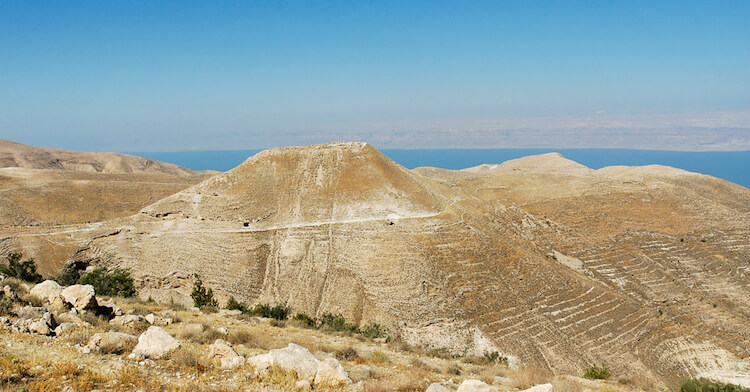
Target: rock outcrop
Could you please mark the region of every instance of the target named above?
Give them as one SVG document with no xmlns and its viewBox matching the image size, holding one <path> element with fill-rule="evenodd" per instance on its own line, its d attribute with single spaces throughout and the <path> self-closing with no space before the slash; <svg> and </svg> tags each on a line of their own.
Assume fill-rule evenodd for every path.
<svg viewBox="0 0 750 392">
<path fill-rule="evenodd" d="M 71 285 L 62 290 L 61 293 L 62 298 L 79 312 L 82 312 L 88 310 L 93 310 L 97 309 L 98 305 L 95 295 L 94 287 L 90 285 Z"/>
<path fill-rule="evenodd" d="M 222 339 L 217 339 L 214 343 L 210 345 L 209 358 L 213 361 L 218 361 L 221 369 L 233 369 L 241 366 L 245 364 L 246 360 L 244 357 L 239 355 L 229 343 Z"/>
<path fill-rule="evenodd" d="M 94 352 L 101 352 L 111 354 L 120 354 L 132 350 L 139 340 L 134 336 L 126 333 L 118 332 L 106 332 L 104 333 L 96 333 L 88 340 L 87 347 Z"/>
</svg>

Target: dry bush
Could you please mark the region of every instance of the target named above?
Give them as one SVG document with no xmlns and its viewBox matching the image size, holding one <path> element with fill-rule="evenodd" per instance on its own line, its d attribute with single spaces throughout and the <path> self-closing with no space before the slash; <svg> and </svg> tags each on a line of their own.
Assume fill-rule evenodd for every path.
<svg viewBox="0 0 750 392">
<path fill-rule="evenodd" d="M 513 387 L 521 389 L 529 388 L 535 385 L 545 383 L 552 378 L 552 374 L 548 370 L 535 366 L 531 365 L 520 369 L 512 374 L 511 378 Z"/>
<path fill-rule="evenodd" d="M 93 335 L 98 331 L 80 326 L 75 326 L 75 327 L 62 333 L 58 338 L 59 340 L 75 345 L 85 346 Z"/>
<path fill-rule="evenodd" d="M 554 392 L 582 392 L 584 389 L 582 385 L 577 381 L 562 377 L 557 377 L 552 381 Z"/>
<path fill-rule="evenodd" d="M 432 366 L 417 358 L 413 358 L 410 362 L 410 365 L 415 368 L 424 370 L 430 372 L 438 373 L 441 371 L 437 368 Z"/>
<path fill-rule="evenodd" d="M 241 329 L 239 330 L 231 330 L 226 340 L 233 345 L 240 345 L 238 344 L 248 345 L 254 347 L 258 338 L 255 334 L 247 330 Z"/>
<path fill-rule="evenodd" d="M 38 297 L 27 292 L 23 292 L 19 293 L 17 292 L 18 298 L 19 296 L 20 301 L 27 303 L 35 307 L 40 307 L 44 306 L 44 300 Z"/>
<path fill-rule="evenodd" d="M 294 389 L 296 383 L 298 379 L 297 375 L 295 371 L 281 369 L 280 367 L 276 366 L 271 366 L 267 371 L 262 374 L 261 378 L 264 383 L 272 384 L 276 387 L 285 387 L 288 389 Z"/>
<path fill-rule="evenodd" d="M 202 344 L 210 344 L 219 339 L 223 339 L 228 337 L 210 326 L 204 325 L 204 329 L 201 333 L 196 333 L 192 331 L 183 330 L 179 330 L 178 335 L 181 339 L 190 341 L 195 343 Z"/>
<path fill-rule="evenodd" d="M 126 352 L 130 352 L 135 346 L 138 342 L 132 342 L 123 346 L 120 345 L 110 340 L 107 344 L 101 344 L 99 347 L 99 352 L 103 354 L 121 354 Z"/>
<path fill-rule="evenodd" d="M 359 355 L 356 350 L 351 347 L 348 347 L 343 349 L 335 351 L 335 357 L 339 360 L 343 360 L 350 361 L 355 359 L 359 357 Z"/>
<path fill-rule="evenodd" d="M 479 377 L 478 378 L 483 381 L 489 384 L 495 381 L 495 377 L 507 377 L 510 372 L 507 366 L 503 365 L 495 364 L 491 366 L 486 366 L 478 373 Z"/>
<path fill-rule="evenodd" d="M 90 312 L 84 312 L 77 315 L 80 319 L 92 325 L 94 328 L 102 330 L 108 330 L 110 325 L 109 324 L 109 320 L 105 317 L 97 317 L 94 313 Z"/>
<path fill-rule="evenodd" d="M 452 375 L 461 375 L 462 371 L 462 369 L 459 365 L 455 364 L 451 364 L 453 365 L 449 365 L 445 370 L 445 373 Z"/>
<path fill-rule="evenodd" d="M 279 328 L 283 328 L 286 326 L 286 322 L 285 320 L 281 320 L 271 319 L 271 320 L 269 324 L 271 326 Z"/>
<path fill-rule="evenodd" d="M 168 355 L 166 362 L 167 367 L 178 371 L 203 373 L 211 369 L 212 365 L 206 353 L 199 352 L 195 349 L 186 345 L 184 345 Z"/>
<path fill-rule="evenodd" d="M 389 363 L 391 362 L 391 358 L 384 352 L 379 350 L 375 350 L 370 353 L 369 358 L 370 359 L 376 362 L 385 363 Z"/>
</svg>

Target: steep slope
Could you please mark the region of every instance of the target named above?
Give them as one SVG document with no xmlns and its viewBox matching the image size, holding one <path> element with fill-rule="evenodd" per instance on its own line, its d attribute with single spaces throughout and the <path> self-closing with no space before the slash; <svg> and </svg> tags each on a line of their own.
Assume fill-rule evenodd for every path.
<svg viewBox="0 0 750 392">
<path fill-rule="evenodd" d="M 389 326 L 394 334 L 412 343 L 459 352 L 497 350 L 517 361 L 545 366 L 557 372 L 579 374 L 593 363 L 607 364 L 621 378 L 638 375 L 659 382 L 709 372 L 747 372 L 750 341 L 750 240 L 750 190 L 707 176 L 647 169 L 593 171 L 573 165 L 557 156 L 526 160 L 532 169 L 517 161 L 506 170 L 477 173 L 436 169 L 406 170 L 364 144 L 336 144 L 271 150 L 254 156 L 237 168 L 144 208 L 140 215 L 108 222 L 88 233 L 70 234 L 88 239 L 74 258 L 80 261 L 132 268 L 144 296 L 164 301 L 186 301 L 195 272 L 225 300 L 231 295 L 244 302 L 286 303 L 297 311 L 318 316 L 325 312 L 341 313 L 354 323 L 375 321 Z"/>
<path fill-rule="evenodd" d="M 172 164 L 124 154 L 72 151 L 31 146 L 0 139 L 0 168 L 7 167 L 16 167 L 32 169 L 49 169 L 82 172 L 115 173 L 162 173 L 177 176 L 191 176 L 196 175 L 194 171 Z"/>
</svg>

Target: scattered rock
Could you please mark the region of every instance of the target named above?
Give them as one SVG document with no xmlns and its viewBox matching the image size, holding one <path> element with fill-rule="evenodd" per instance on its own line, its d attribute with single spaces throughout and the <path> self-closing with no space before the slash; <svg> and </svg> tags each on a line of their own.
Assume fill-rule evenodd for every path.
<svg viewBox="0 0 750 392">
<path fill-rule="evenodd" d="M 256 369 L 256 371 L 265 371 L 270 367 L 275 365 L 284 370 L 294 370 L 301 379 L 312 380 L 315 378 L 320 362 L 305 348 L 290 342 L 287 348 L 271 350 L 266 354 L 258 355 L 247 359 Z"/>
<path fill-rule="evenodd" d="M 156 314 L 151 313 L 146 316 L 145 315 L 145 320 L 150 324 L 160 326 L 164 326 L 172 324 L 173 320 L 172 318 L 164 318 L 154 315 Z"/>
<path fill-rule="evenodd" d="M 224 336 L 228 336 L 229 335 L 229 331 L 228 328 L 224 327 L 221 327 L 216 329 L 217 331 L 218 332 L 224 335 Z"/>
<path fill-rule="evenodd" d="M 74 329 L 76 326 L 76 324 L 69 322 L 63 322 L 58 325 L 54 330 L 55 336 L 59 336 L 65 332 Z"/>
<path fill-rule="evenodd" d="M 451 390 L 439 383 L 432 383 L 426 390 L 426 392 L 451 392 L 449 391 Z"/>
<path fill-rule="evenodd" d="M 51 335 L 53 331 L 49 326 L 44 320 L 41 319 L 36 321 L 31 322 L 28 326 L 28 332 L 38 334 L 40 335 L 47 336 Z"/>
<path fill-rule="evenodd" d="M 300 380 L 295 383 L 295 389 L 301 391 L 308 391 L 312 389 L 312 386 L 308 380 Z"/>
<path fill-rule="evenodd" d="M 315 376 L 314 383 L 316 386 L 338 387 L 344 385 L 352 384 L 352 381 L 340 363 L 334 358 L 328 357 L 319 364 L 317 372 Z"/>
<path fill-rule="evenodd" d="M 552 392 L 553 390 L 553 385 L 549 383 L 545 384 L 543 384 L 537 385 L 522 391 L 523 392 Z"/>
<path fill-rule="evenodd" d="M 118 332 L 107 332 L 103 333 L 95 333 L 89 340 L 87 346 L 91 351 L 112 354 L 119 354 L 128 351 L 134 347 L 138 340 L 134 335 Z"/>
<path fill-rule="evenodd" d="M 62 290 L 61 294 L 64 300 L 75 308 L 79 312 L 86 310 L 95 310 L 98 306 L 95 295 L 94 287 L 90 285 L 72 285 Z"/>
<path fill-rule="evenodd" d="M 458 388 L 456 392 L 498 392 L 497 388 L 491 386 L 479 380 L 471 379 L 470 380 L 466 380 L 461 383 Z"/>
<path fill-rule="evenodd" d="M 165 331 L 161 327 L 155 326 L 150 326 L 138 339 L 138 343 L 128 358 L 139 360 L 146 358 L 158 359 L 170 352 L 180 347 L 180 342 Z"/>
<path fill-rule="evenodd" d="M 387 338 L 381 337 L 380 338 L 376 338 L 372 340 L 376 343 L 383 344 L 387 343 Z"/>
<path fill-rule="evenodd" d="M 125 314 L 127 315 L 118 316 L 114 317 L 109 323 L 113 325 L 124 326 L 134 326 L 140 323 L 146 322 L 143 316 L 131 314 Z"/>
<path fill-rule="evenodd" d="M 220 362 L 220 369 L 232 369 L 244 365 L 246 359 L 238 354 L 232 347 L 230 344 L 222 339 L 217 339 L 214 343 L 210 345 L 209 357 L 212 361 L 217 360 Z"/>
</svg>

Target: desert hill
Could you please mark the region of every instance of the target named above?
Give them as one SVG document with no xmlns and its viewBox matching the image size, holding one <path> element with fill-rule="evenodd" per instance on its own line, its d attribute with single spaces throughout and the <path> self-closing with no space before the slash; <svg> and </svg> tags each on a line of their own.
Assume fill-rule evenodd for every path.
<svg viewBox="0 0 750 392">
<path fill-rule="evenodd" d="M 147 206 L 139 214 L 65 231 L 28 230 L 13 237 L 14 244 L 42 236 L 80 244 L 72 259 L 88 263 L 131 268 L 146 299 L 186 301 L 195 272 L 225 300 L 231 295 L 243 302 L 286 303 L 296 311 L 318 316 L 325 312 L 340 313 L 353 323 L 375 321 L 388 326 L 394 335 L 414 344 L 460 352 L 500 351 L 515 363 L 534 364 L 562 374 L 579 374 L 591 364 L 605 364 L 621 377 L 640 376 L 658 383 L 707 373 L 714 377 L 748 375 L 750 350 L 750 190 L 712 177 L 662 168 L 622 168 L 591 170 L 557 155 L 533 157 L 482 170 L 454 171 L 432 168 L 405 170 L 366 144 L 334 144 L 269 150 L 251 158 L 237 168 Z"/>
<path fill-rule="evenodd" d="M 125 154 L 111 153 L 87 152 L 72 151 L 31 146 L 0 139 L 0 167 L 16 167 L 34 169 L 50 169 L 83 172 L 112 173 L 161 173 L 176 176 L 183 176 L 187 177 L 195 175 L 195 171 L 171 164 Z"/>
<path fill-rule="evenodd" d="M 76 152 L 41 148 L 0 140 L 0 223 L 0 253 L 18 250 L 41 257 L 41 271 L 48 274 L 55 273 L 63 264 L 84 242 L 69 238 L 68 231 L 88 230 L 99 226 L 99 222 L 134 214 L 144 207 L 212 176 L 215 172 L 197 172 L 174 165 L 121 154 Z"/>
</svg>

